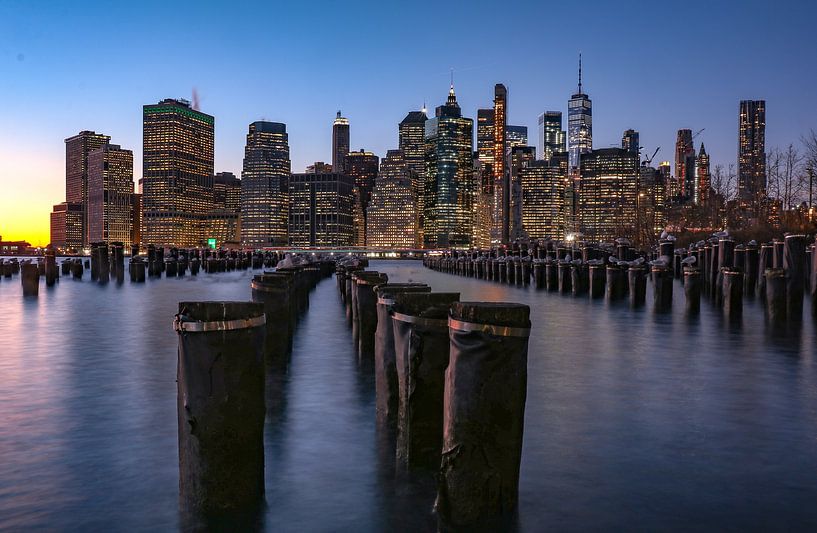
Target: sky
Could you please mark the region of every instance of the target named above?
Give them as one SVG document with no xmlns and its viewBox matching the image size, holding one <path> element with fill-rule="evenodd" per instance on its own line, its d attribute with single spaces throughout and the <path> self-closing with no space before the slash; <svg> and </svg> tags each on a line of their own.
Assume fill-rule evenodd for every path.
<svg viewBox="0 0 817 533">
<path fill-rule="evenodd" d="M 576 89 L 578 53 L 583 55 L 585 92 L 593 99 L 593 147 L 618 146 L 624 129 L 637 129 L 646 152 L 662 147 L 655 160 L 671 160 L 678 128 L 705 129 L 695 140 L 704 142 L 714 165 L 736 163 L 739 100 L 765 98 L 767 109 L 767 148 L 795 143 L 810 129 L 817 129 L 817 43 L 814 39 L 817 1 L 635 1 L 529 2 L 438 1 L 184 2 L 67 2 L 0 0 L 0 235 L 4 240 L 25 239 L 38 246 L 49 242 L 49 214 L 53 205 L 64 201 L 64 139 L 86 129 L 111 135 L 111 141 L 134 151 L 134 179 L 141 177 L 142 106 L 169 97 L 190 99 L 195 88 L 202 111 L 215 116 L 215 170 L 240 173 L 248 123 L 262 119 L 287 123 L 293 172 L 300 172 L 313 161 L 331 161 L 331 125 L 338 109 L 351 121 L 351 149 L 365 148 L 381 156 L 397 145 L 397 125 L 408 112 L 426 105 L 431 110 L 445 101 L 453 68 L 456 93 L 465 116 L 475 118 L 477 108 L 491 107 L 495 82 L 508 86 L 508 123 L 529 126 L 529 144 L 537 144 L 536 120 L 545 109 L 566 113 L 567 100 Z"/>
</svg>

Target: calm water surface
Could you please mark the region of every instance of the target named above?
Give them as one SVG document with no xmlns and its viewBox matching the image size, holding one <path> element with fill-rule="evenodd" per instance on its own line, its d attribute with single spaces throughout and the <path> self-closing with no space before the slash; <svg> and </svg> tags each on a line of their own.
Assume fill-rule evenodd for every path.
<svg viewBox="0 0 817 533">
<path fill-rule="evenodd" d="M 675 310 L 667 316 L 607 303 L 472 280 L 426 270 L 417 262 L 372 262 L 370 269 L 387 272 L 393 281 L 423 281 L 440 291 L 460 291 L 462 299 L 524 302 L 531 306 L 534 332 L 530 340 L 528 397 L 520 488 L 519 527 L 521 531 L 611 529 L 817 530 L 817 341 L 808 309 L 802 325 L 783 333 L 770 331 L 758 302 L 747 301 L 741 322 L 728 322 L 706 301 L 698 318 L 684 317 L 681 287 L 676 285 Z M 173 530 L 179 528 L 176 405 L 176 335 L 170 324 L 179 300 L 249 300 L 251 271 L 103 286 L 64 277 L 55 289 L 41 285 L 39 299 L 23 299 L 19 277 L 0 281 L 0 529 L 117 530 Z M 334 280 L 323 280 L 310 296 L 310 308 L 299 323 L 288 368 L 271 384 L 266 433 L 266 529 L 278 531 L 344 531 L 431 530 L 434 486 L 426 477 L 394 481 L 375 433 L 374 380 L 370 365 L 359 365 Z"/>
</svg>

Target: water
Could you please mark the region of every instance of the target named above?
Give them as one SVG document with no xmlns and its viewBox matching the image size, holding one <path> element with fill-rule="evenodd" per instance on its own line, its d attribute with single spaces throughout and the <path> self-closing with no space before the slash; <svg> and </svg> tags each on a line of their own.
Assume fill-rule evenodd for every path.
<svg viewBox="0 0 817 533">
<path fill-rule="evenodd" d="M 518 524 L 521 531 L 609 529 L 817 529 L 817 339 L 808 309 L 802 326 L 781 334 L 769 330 L 758 302 L 747 301 L 740 323 L 728 322 L 705 300 L 699 318 L 684 317 L 682 293 L 677 284 L 674 313 L 663 315 L 605 303 L 432 272 L 415 262 L 372 262 L 370 269 L 387 272 L 393 281 L 423 281 L 440 291 L 461 291 L 462 299 L 514 301 L 530 304 L 534 331 L 530 341 L 529 376 Z M 39 299 L 23 299 L 19 277 L 0 282 L 0 529 L 123 530 L 172 530 L 179 527 L 175 365 L 177 340 L 170 323 L 180 300 L 250 299 L 249 271 L 103 286 L 63 277 L 56 288 L 40 287 Z M 426 478 L 397 482 L 384 469 L 374 427 L 374 380 L 369 367 L 359 367 L 334 280 L 323 280 L 311 294 L 309 309 L 298 326 L 288 370 L 273 386 L 265 434 L 267 503 L 264 526 L 275 531 L 330 531 L 431 530 L 434 485 Z"/>
</svg>

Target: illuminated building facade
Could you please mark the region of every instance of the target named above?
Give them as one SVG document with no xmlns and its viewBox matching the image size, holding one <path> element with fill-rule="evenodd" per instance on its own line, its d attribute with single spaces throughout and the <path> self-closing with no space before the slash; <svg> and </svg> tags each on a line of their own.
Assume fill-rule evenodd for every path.
<svg viewBox="0 0 817 533">
<path fill-rule="evenodd" d="M 589 153 L 592 149 L 592 102 L 588 95 L 583 92 L 581 55 L 579 55 L 579 64 L 578 91 L 571 96 L 568 105 L 568 135 L 569 165 L 571 169 L 579 168 L 582 154 Z"/>
<path fill-rule="evenodd" d="M 683 201 L 694 199 L 695 175 L 695 152 L 693 142 L 692 130 L 688 129 L 678 129 L 675 150 L 675 178 L 677 182 L 677 189 L 680 200 Z"/>
<path fill-rule="evenodd" d="M 87 217 L 89 242 L 121 242 L 129 247 L 132 237 L 132 197 L 134 192 L 133 171 L 133 154 L 131 150 L 126 150 L 117 145 L 107 144 L 88 154 L 88 206 Z"/>
<path fill-rule="evenodd" d="M 472 164 L 473 138 L 473 120 L 462 117 L 452 84 L 446 104 L 436 108 L 435 116 L 426 122 L 425 136 L 426 154 L 426 178 L 424 216 L 424 247 L 429 248 L 465 248 L 470 247 L 474 214 L 474 199 L 475 187 Z"/>
<path fill-rule="evenodd" d="M 82 242 L 78 249 L 88 245 L 88 224 L 87 220 L 88 200 L 88 157 L 89 153 L 107 144 L 111 140 L 109 136 L 86 130 L 74 136 L 65 139 L 66 153 L 66 191 L 65 198 L 67 203 L 80 205 L 82 209 Z"/>
<path fill-rule="evenodd" d="M 531 162 L 536 159 L 536 149 L 532 146 L 517 145 L 510 148 L 510 171 L 511 193 L 511 227 L 510 236 L 512 240 L 525 238 L 522 214 L 523 192 L 523 187 L 520 177 L 521 170 Z"/>
<path fill-rule="evenodd" d="M 241 182 L 232 172 L 219 172 L 214 177 L 214 205 L 216 209 L 223 209 L 233 211 L 240 212 Z"/>
<path fill-rule="evenodd" d="M 177 246 L 200 246 L 205 244 L 204 216 L 212 209 L 213 203 L 214 117 L 193 109 L 187 101 L 179 99 L 167 99 L 156 104 L 143 106 L 143 241 L 148 243 Z"/>
<path fill-rule="evenodd" d="M 142 240 L 142 214 L 143 210 L 142 197 L 142 193 L 134 193 L 131 197 L 131 244 L 141 244 Z"/>
<path fill-rule="evenodd" d="M 324 162 L 315 162 L 314 164 L 308 165 L 306 169 L 306 173 L 319 174 L 332 173 L 332 165 Z"/>
<path fill-rule="evenodd" d="M 240 243 L 241 201 L 241 181 L 232 172 L 219 172 L 214 177 L 214 209 L 206 217 L 207 239 L 216 239 L 217 245 L 223 243 Z"/>
<path fill-rule="evenodd" d="M 639 169 L 638 210 L 637 226 L 639 230 L 639 237 L 637 244 L 651 243 L 662 232 L 666 225 L 666 189 L 667 179 L 662 171 L 649 166 L 643 165 Z"/>
<path fill-rule="evenodd" d="M 508 125 L 506 128 L 506 155 L 511 151 L 513 147 L 526 146 L 528 145 L 528 130 L 526 126 L 520 126 Z"/>
<path fill-rule="evenodd" d="M 739 117 L 738 185 L 738 198 L 743 206 L 756 211 L 761 201 L 765 197 L 767 185 L 765 143 L 765 100 L 744 100 L 740 102 Z"/>
<path fill-rule="evenodd" d="M 355 238 L 355 246 L 366 246 L 367 226 L 366 214 L 378 174 L 379 158 L 373 153 L 362 149 L 356 152 L 351 152 L 346 156 L 344 168 L 347 175 L 353 178 L 355 199 L 354 214 Z"/>
<path fill-rule="evenodd" d="M 510 209 L 511 197 L 511 190 L 510 177 L 508 172 L 506 155 L 508 155 L 506 134 L 507 122 L 507 90 L 503 84 L 496 84 L 494 99 L 494 135 L 493 160 L 492 165 L 494 177 L 494 212 L 495 236 L 502 244 L 510 241 L 511 217 Z"/>
<path fill-rule="evenodd" d="M 538 152 L 542 160 L 548 161 L 557 153 L 566 152 L 566 134 L 562 127 L 562 113 L 557 111 L 546 111 L 538 116 L 538 131 L 539 137 Z"/>
<path fill-rule="evenodd" d="M 353 179 L 349 176 L 337 173 L 323 174 L 292 174 L 290 181 L 290 191 L 291 205 L 289 219 L 289 245 L 300 247 L 352 246 L 354 233 L 353 221 L 354 187 Z"/>
<path fill-rule="evenodd" d="M 83 247 L 83 226 L 84 212 L 82 203 L 64 202 L 53 206 L 50 216 L 50 242 L 51 246 L 62 250 L 76 252 L 80 251 Z"/>
<path fill-rule="evenodd" d="M 696 162 L 696 180 L 695 203 L 700 204 L 705 204 L 709 200 L 711 187 L 710 164 L 710 158 L 706 151 L 702 142 Z"/>
<path fill-rule="evenodd" d="M 521 211 L 522 223 L 530 239 L 563 239 L 565 235 L 565 208 L 564 201 L 566 186 L 568 179 L 568 157 L 566 152 L 558 152 L 547 161 L 539 160 L 530 161 L 524 166 L 519 169 L 519 176 L 522 192 L 522 207 Z"/>
<path fill-rule="evenodd" d="M 403 152 L 407 166 L 411 174 L 412 188 L 420 215 L 422 220 L 422 203 L 424 195 L 425 157 L 425 124 L 428 119 L 425 109 L 418 111 L 410 111 L 398 126 L 399 142 L 399 149 Z"/>
<path fill-rule="evenodd" d="M 473 154 L 472 161 L 475 184 L 474 219 L 472 247 L 480 249 L 487 249 L 491 247 L 491 232 L 493 225 L 493 193 L 487 184 L 492 183 L 493 173 L 490 163 L 484 163 L 478 150 Z"/>
<path fill-rule="evenodd" d="M 578 198 L 578 214 L 582 233 L 591 241 L 609 241 L 619 237 L 633 237 L 636 228 L 638 167 L 638 156 L 622 148 L 605 148 L 591 151 L 581 157 L 580 184 Z"/>
<path fill-rule="evenodd" d="M 289 209 L 288 184 L 291 168 L 289 145 L 285 123 L 258 121 L 250 124 L 247 136 L 243 164 L 242 177 L 240 181 L 241 243 L 246 246 L 255 247 L 267 247 L 286 246 L 288 242 Z"/>
<path fill-rule="evenodd" d="M 336 173 L 343 173 L 345 170 L 345 159 L 350 149 L 350 127 L 348 119 L 342 116 L 339 110 L 333 123 L 332 144 L 332 170 Z"/>
<path fill-rule="evenodd" d="M 389 150 L 380 165 L 380 170 L 367 211 L 367 246 L 383 248 L 412 249 L 418 247 L 418 222 L 417 211 L 410 177 L 411 173 L 402 150 Z"/>
</svg>

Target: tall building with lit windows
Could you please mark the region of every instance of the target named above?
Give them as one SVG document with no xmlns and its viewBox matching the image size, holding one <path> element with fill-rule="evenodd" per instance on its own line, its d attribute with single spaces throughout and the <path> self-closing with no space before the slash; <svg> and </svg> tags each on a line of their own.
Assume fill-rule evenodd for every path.
<svg viewBox="0 0 817 533">
<path fill-rule="evenodd" d="M 637 155 L 639 154 L 640 147 L 639 140 L 639 132 L 632 129 L 628 129 L 623 133 L 621 147 L 626 150 Z"/>
<path fill-rule="evenodd" d="M 559 151 L 547 161 L 541 160 L 530 161 L 519 170 L 522 194 L 522 224 L 530 239 L 565 239 L 565 210 L 564 199 L 568 176 L 568 160 L 566 151 Z"/>
<path fill-rule="evenodd" d="M 250 123 L 246 141 L 241 183 L 241 201 L 240 205 L 241 217 L 241 241 L 243 245 L 254 247 L 267 247 L 286 246 L 288 242 L 289 207 L 288 182 L 291 171 L 290 153 L 286 125 L 282 123 L 259 121 Z"/>
<path fill-rule="evenodd" d="M 619 237 L 634 237 L 636 229 L 638 166 L 638 155 L 622 148 L 606 148 L 592 151 L 581 158 L 578 214 L 581 231 L 589 241 L 609 241 Z"/>
<path fill-rule="evenodd" d="M 367 247 L 409 249 L 418 248 L 418 218 L 410 176 L 411 172 L 406 161 L 404 153 L 400 150 L 389 150 L 381 162 L 380 169 L 367 211 Z"/>
<path fill-rule="evenodd" d="M 523 193 L 523 185 L 521 181 L 521 170 L 536 159 L 536 149 L 532 146 L 517 145 L 510 148 L 510 166 L 511 198 L 510 213 L 511 211 L 511 229 L 510 234 L 511 240 L 522 239 L 527 238 L 524 229 L 522 213 Z"/>
<path fill-rule="evenodd" d="M 241 181 L 232 172 L 219 172 L 214 177 L 214 209 L 208 214 L 205 226 L 208 239 L 216 239 L 217 245 L 228 242 L 235 243 L 240 243 L 241 188 Z"/>
<path fill-rule="evenodd" d="M 592 102 L 588 95 L 583 92 L 582 77 L 582 62 L 580 54 L 579 61 L 578 91 L 571 96 L 568 105 L 568 138 L 569 164 L 571 169 L 577 169 L 580 165 L 581 156 L 591 151 L 593 147 L 592 138 Z"/>
<path fill-rule="evenodd" d="M 80 204 L 82 213 L 81 241 L 76 248 L 81 248 L 88 245 L 88 223 L 87 219 L 88 203 L 88 155 L 93 151 L 107 144 L 110 140 L 110 136 L 86 130 L 74 136 L 65 139 L 66 153 L 66 192 L 65 197 L 67 204 Z M 76 208 L 72 207 L 64 212 L 71 213 L 71 221 L 75 218 Z M 74 234 L 75 228 L 71 226 L 69 235 Z M 69 237 L 72 247 L 76 244 Z"/>
<path fill-rule="evenodd" d="M 155 104 L 143 106 L 143 242 L 157 244 L 179 246 L 203 246 L 206 238 L 205 216 L 213 207 L 214 127 L 214 117 L 191 108 L 190 103 L 180 99 L 167 99 Z"/>
<path fill-rule="evenodd" d="M 344 166 L 346 175 L 353 177 L 355 198 L 354 218 L 355 232 L 355 246 L 363 246 L 367 245 L 367 221 L 366 214 L 378 174 L 379 158 L 374 153 L 361 150 L 354 152 L 350 152 L 346 157 Z"/>
<path fill-rule="evenodd" d="M 539 137 L 538 152 L 541 160 L 548 161 L 555 153 L 566 152 L 566 134 L 562 127 L 562 113 L 557 111 L 546 111 L 538 116 L 538 133 Z"/>
<path fill-rule="evenodd" d="M 675 152 L 675 174 L 676 186 L 678 198 L 682 201 L 693 200 L 695 195 L 695 164 L 696 160 L 693 142 L 693 133 L 691 129 L 679 129 L 677 133 Z"/>
<path fill-rule="evenodd" d="M 83 247 L 83 231 L 84 211 L 81 203 L 63 202 L 54 206 L 50 216 L 50 245 L 55 248 L 66 251 L 79 252 Z"/>
<path fill-rule="evenodd" d="M 291 175 L 290 190 L 291 206 L 289 216 L 289 245 L 296 247 L 347 247 L 353 245 L 354 231 L 353 223 L 354 185 L 352 177 L 343 174 L 333 173 L 325 174 L 304 173 Z"/>
<path fill-rule="evenodd" d="M 492 172 L 494 157 L 494 109 L 478 109 L 477 114 L 477 153 L 480 160 L 483 164 L 488 166 Z M 492 192 L 493 188 L 493 181 L 487 186 Z"/>
<path fill-rule="evenodd" d="M 520 146 L 528 146 L 528 128 L 524 126 L 506 125 L 506 154 L 509 154 L 512 148 Z"/>
<path fill-rule="evenodd" d="M 119 145 L 107 144 L 88 154 L 88 209 L 87 213 L 89 242 L 121 242 L 129 247 L 132 239 L 132 197 L 134 192 L 133 171 L 133 151 L 122 149 Z"/>
<path fill-rule="evenodd" d="M 472 165 L 473 139 L 473 120 L 463 118 L 452 85 L 446 103 L 436 108 L 435 116 L 426 122 L 425 136 L 426 154 L 426 178 L 424 216 L 424 247 L 429 248 L 465 248 L 470 246 L 474 220 L 474 194 L 476 188 Z"/>
<path fill-rule="evenodd" d="M 704 204 L 709 200 L 711 187 L 710 166 L 710 158 L 702 142 L 696 161 L 696 175 L 695 204 Z"/>
<path fill-rule="evenodd" d="M 342 116 L 339 110 L 333 123 L 332 146 L 332 162 L 333 172 L 342 174 L 345 170 L 345 159 L 350 149 L 350 127 L 348 119 Z"/>
<path fill-rule="evenodd" d="M 738 197 L 742 205 L 756 210 L 766 193 L 767 180 L 766 171 L 765 136 L 765 100 L 741 100 L 739 111 L 739 140 L 738 163 Z"/>
<path fill-rule="evenodd" d="M 494 177 L 494 203 L 495 237 L 502 243 L 508 243 L 510 238 L 511 222 L 510 206 L 511 202 L 511 187 L 510 178 L 507 166 L 507 138 L 506 134 L 507 124 L 507 108 L 508 100 L 506 87 L 502 84 L 496 84 L 494 99 L 494 140 L 493 153 L 494 157 L 492 162 Z"/>
</svg>

